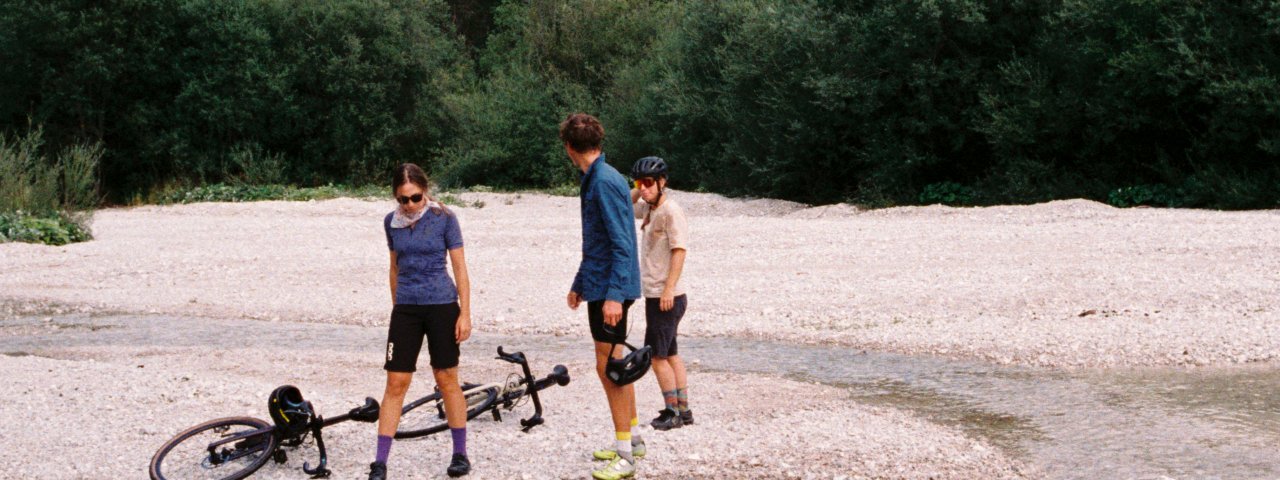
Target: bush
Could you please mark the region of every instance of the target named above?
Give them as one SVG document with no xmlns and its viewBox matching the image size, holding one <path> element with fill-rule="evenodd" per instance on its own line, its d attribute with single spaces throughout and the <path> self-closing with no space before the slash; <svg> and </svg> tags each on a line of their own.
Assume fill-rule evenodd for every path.
<svg viewBox="0 0 1280 480">
<path fill-rule="evenodd" d="M 316 187 L 298 187 L 276 184 L 259 185 L 237 184 L 212 184 L 187 188 L 171 188 L 160 193 L 153 199 L 158 204 L 182 204 L 204 202 L 245 202 L 275 200 L 298 201 L 323 200 L 343 197 L 366 198 L 387 198 L 389 194 L 389 187 L 373 185 L 354 187 L 339 185 L 328 185 Z"/>
<path fill-rule="evenodd" d="M 58 246 L 92 239 L 91 232 L 87 225 L 88 215 L 73 215 L 60 212 L 41 216 L 21 211 L 14 212 L 0 212 L 0 242 L 12 241 L 44 244 Z"/>
<path fill-rule="evenodd" d="M 975 203 L 976 193 L 973 189 L 953 182 L 942 182 L 927 185 L 919 195 L 919 203 L 924 204 L 941 204 L 955 206 L 973 205 Z"/>
<path fill-rule="evenodd" d="M 43 129 L 37 128 L 22 136 L 9 137 L 0 134 L 0 242 L 11 241 L 33 242 L 57 245 L 89 240 L 91 236 L 88 226 L 92 207 L 97 204 L 96 168 L 102 153 L 101 145 L 74 145 L 64 149 L 53 162 L 43 152 Z"/>
<path fill-rule="evenodd" d="M 1141 185 L 1116 189 L 1109 194 L 1107 203 L 1117 207 L 1149 206 L 1170 207 L 1177 207 L 1183 204 L 1184 193 L 1164 185 Z"/>
</svg>

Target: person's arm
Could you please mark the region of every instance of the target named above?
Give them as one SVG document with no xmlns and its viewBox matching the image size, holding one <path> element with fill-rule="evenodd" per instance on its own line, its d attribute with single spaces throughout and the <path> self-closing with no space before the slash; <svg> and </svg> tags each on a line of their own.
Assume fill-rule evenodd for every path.
<svg viewBox="0 0 1280 480">
<path fill-rule="evenodd" d="M 396 295 L 398 271 L 397 258 L 396 252 L 393 249 L 390 253 L 389 282 L 392 302 L 394 307 Z"/>
<path fill-rule="evenodd" d="M 569 308 L 576 310 L 579 306 L 582 300 L 582 265 L 585 260 L 584 256 L 580 258 L 578 270 L 576 271 L 570 290 L 566 296 L 566 302 Z M 584 192 L 580 194 L 586 194 Z"/>
<path fill-rule="evenodd" d="M 469 295 L 470 287 L 468 270 L 465 262 L 464 247 L 459 247 L 449 250 L 449 256 L 453 271 L 458 294 L 458 299 L 460 310 L 455 329 L 455 337 L 458 344 L 469 338 L 471 331 L 471 321 Z"/>
<path fill-rule="evenodd" d="M 651 207 L 646 203 L 640 201 L 641 197 L 638 189 L 631 189 L 631 202 L 634 219 L 643 219 Z"/>
<path fill-rule="evenodd" d="M 668 212 L 664 219 L 665 223 L 664 228 L 667 235 L 671 255 L 668 273 L 660 299 L 659 306 L 661 311 L 670 311 L 674 305 L 674 298 L 676 287 L 682 274 L 683 267 L 687 253 L 688 224 L 686 216 L 678 204 L 671 203 Z"/>
<path fill-rule="evenodd" d="M 634 230 L 626 228 L 625 222 L 632 222 L 633 213 L 632 206 L 623 202 L 616 189 L 612 195 L 599 195 L 598 200 L 606 230 L 610 254 L 610 271 L 606 289 L 604 315 L 606 324 L 613 327 L 621 318 L 621 304 L 627 300 L 623 287 L 631 281 L 632 269 L 630 264 L 635 250 Z"/>
<path fill-rule="evenodd" d="M 579 268 L 575 275 L 571 288 L 566 298 L 568 306 L 572 309 L 576 310 L 581 302 L 582 280 L 582 269 L 581 265 L 583 260 L 581 258 Z"/>
<path fill-rule="evenodd" d="M 671 252 L 670 267 L 669 272 L 664 285 L 664 289 L 660 299 L 660 311 L 668 311 L 672 309 L 674 304 L 674 291 L 681 275 L 687 251 L 685 248 L 673 248 Z"/>
</svg>

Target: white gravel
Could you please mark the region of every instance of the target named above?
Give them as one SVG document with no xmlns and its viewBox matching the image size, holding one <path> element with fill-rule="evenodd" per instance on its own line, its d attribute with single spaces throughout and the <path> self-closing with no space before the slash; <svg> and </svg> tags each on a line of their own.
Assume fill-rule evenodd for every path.
<svg viewBox="0 0 1280 480">
<path fill-rule="evenodd" d="M 0 330 L 0 343 L 43 342 L 32 356 L 12 350 L 0 356 L 6 387 L 0 390 L 0 478 L 102 479 L 144 477 L 150 457 L 163 442 L 186 427 L 215 418 L 233 416 L 265 417 L 265 398 L 277 384 L 297 384 L 322 415 L 334 416 L 356 405 L 365 394 L 379 397 L 385 377 L 380 374 L 379 345 L 386 331 L 376 327 L 157 317 L 113 317 L 77 318 L 54 315 L 46 321 L 8 317 Z M 988 444 L 898 410 L 857 404 L 837 388 L 760 376 L 699 371 L 695 363 L 692 402 L 697 424 L 668 432 L 642 429 L 650 453 L 639 465 L 644 478 L 1024 478 L 1037 474 Z M 499 423 L 483 415 L 469 423 L 468 450 L 474 466 L 472 478 L 583 478 L 600 465 L 589 459 L 591 450 L 611 445 L 612 433 L 598 380 L 594 377 L 589 344 L 584 340 L 580 348 L 549 353 L 536 346 L 526 350 L 535 375 L 544 375 L 554 362 L 567 364 L 573 381 L 542 392 L 546 424 L 522 434 L 516 420 L 532 413 L 530 404 L 519 407 Z M 375 431 L 372 424 L 348 422 L 324 430 L 335 479 L 363 478 L 374 455 Z M 389 465 L 395 478 L 443 478 L 451 447 L 448 434 L 395 443 Z M 514 371 L 510 365 L 490 359 L 493 350 L 479 351 L 473 342 L 464 345 L 463 381 L 496 382 Z M 280 465 L 269 463 L 252 478 L 303 479 L 302 460 L 317 461 L 314 448 Z M 647 422 L 662 403 L 652 374 L 637 383 L 640 416 Z M 430 374 L 421 374 L 410 390 L 411 398 L 430 392 Z"/>
<path fill-rule="evenodd" d="M 933 206 L 864 211 L 848 206 L 816 207 L 771 200 L 732 200 L 713 195 L 676 192 L 691 218 L 693 235 L 686 279 L 691 301 L 682 334 L 836 343 L 866 349 L 1054 366 L 1221 364 L 1274 361 L 1280 357 L 1280 211 L 1230 212 L 1145 209 L 1120 210 L 1081 200 L 1026 206 L 961 209 Z M 262 401 L 274 385 L 296 382 L 325 414 L 336 414 L 383 387 L 375 354 L 390 304 L 386 283 L 387 261 L 380 221 L 392 202 L 341 199 L 321 202 L 269 202 L 110 209 L 96 213 L 93 242 L 58 247 L 0 243 L 0 341 L 36 340 L 35 356 L 0 355 L 6 388 L 0 390 L 0 478 L 137 478 L 160 443 L 186 426 L 218 416 L 264 416 Z M 652 454 L 641 465 L 649 478 L 1014 478 L 1040 475 L 988 444 L 898 410 L 857 404 L 835 388 L 776 378 L 699 371 L 695 365 L 698 426 L 667 433 L 647 432 Z M 563 299 L 579 255 L 578 199 L 529 194 L 467 193 L 460 214 L 472 273 L 477 336 L 543 334 L 567 339 L 585 335 L 585 314 L 564 308 Z M 568 364 L 575 382 L 547 392 L 547 426 L 523 435 L 512 422 L 475 421 L 470 446 L 478 478 L 579 478 L 592 468 L 588 450 L 608 441 L 606 411 L 584 347 L 531 357 L 539 374 L 555 362 Z M 326 433 L 336 478 L 360 478 L 374 450 L 370 425 L 344 423 Z M 54 321 L 78 313 L 151 315 L 122 328 L 139 329 L 126 343 L 61 345 L 59 340 L 87 328 Z M 400 478 L 440 477 L 449 451 L 446 438 L 396 444 L 392 461 Z M 293 331 L 299 339 L 278 347 L 209 340 L 196 327 L 257 318 L 262 328 Z M 468 363 L 464 379 L 485 380 L 507 373 L 497 361 Z M 651 375 L 640 382 L 642 419 L 660 407 Z M 270 464 L 257 478 L 302 478 L 297 457 L 281 468 Z M 339 347 L 318 339 L 356 337 L 374 347 Z M 28 321 L 34 314 L 52 319 L 45 325 Z"/>
<path fill-rule="evenodd" d="M 681 334 L 700 336 L 732 335 L 804 342 L 828 342 L 881 351 L 977 358 L 996 362 L 1053 366 L 1194 365 L 1270 362 L 1280 356 L 1280 211 L 1229 212 L 1157 209 L 1117 209 L 1085 200 L 984 208 L 908 207 L 865 211 L 841 205 L 810 208 L 789 201 L 728 199 L 710 194 L 675 192 L 690 216 L 693 232 L 686 278 L 691 303 Z M 380 221 L 393 202 L 342 199 L 318 202 L 268 202 L 109 209 L 96 213 L 93 242 L 57 247 L 23 244 L 0 244 L 0 297 L 16 300 L 52 301 L 120 311 L 371 325 L 384 323 L 388 309 L 387 261 Z M 470 205 L 459 209 L 473 281 L 474 321 L 479 331 L 578 335 L 585 321 L 562 305 L 579 256 L 578 199 L 534 194 L 469 193 L 458 195 Z"/>
</svg>

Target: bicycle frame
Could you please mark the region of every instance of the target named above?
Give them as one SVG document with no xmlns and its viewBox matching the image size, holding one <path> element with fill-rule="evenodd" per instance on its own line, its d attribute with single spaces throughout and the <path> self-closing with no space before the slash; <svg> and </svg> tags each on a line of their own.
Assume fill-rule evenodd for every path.
<svg viewBox="0 0 1280 480">
<path fill-rule="evenodd" d="M 533 375 L 523 352 L 506 353 L 502 346 L 498 346 L 496 359 L 519 365 L 522 371 L 523 378 L 513 386 L 506 383 L 466 384 L 462 386 L 464 396 L 469 392 L 493 389 L 497 391 L 496 399 L 488 409 L 492 412 L 496 420 L 501 421 L 498 405 L 503 405 L 510 408 L 511 404 L 527 393 L 532 399 L 535 411 L 531 417 L 521 420 L 522 431 L 527 432 L 534 427 L 543 424 L 542 407 L 538 392 L 547 388 L 553 384 L 566 385 L 571 381 L 567 369 L 562 365 L 556 365 L 546 377 L 537 380 Z M 429 395 L 405 405 L 404 410 L 407 411 L 416 408 L 429 399 Z"/>
</svg>

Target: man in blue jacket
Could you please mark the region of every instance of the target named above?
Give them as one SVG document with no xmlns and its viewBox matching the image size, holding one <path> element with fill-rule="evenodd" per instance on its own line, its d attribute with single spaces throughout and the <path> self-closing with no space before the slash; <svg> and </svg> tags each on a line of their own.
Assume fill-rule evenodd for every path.
<svg viewBox="0 0 1280 480">
<path fill-rule="evenodd" d="M 627 310 L 641 294 L 640 276 L 633 211 L 627 179 L 606 162 L 601 149 L 604 130 L 599 120 L 589 114 L 575 113 L 560 124 L 559 136 L 573 165 L 582 172 L 580 197 L 583 239 L 581 263 L 567 297 L 568 306 L 576 310 L 582 301 L 587 302 L 590 328 L 595 348 L 598 374 L 607 396 L 615 431 L 616 447 L 593 452 L 595 459 L 610 461 L 606 466 L 593 472 L 593 477 L 600 480 L 615 480 L 634 476 L 636 459 L 645 455 L 644 441 L 634 432 L 638 425 L 633 384 L 618 386 L 606 377 L 605 369 L 611 346 L 624 340 L 627 332 Z M 614 356 L 621 356 L 624 350 L 618 349 Z"/>
</svg>

